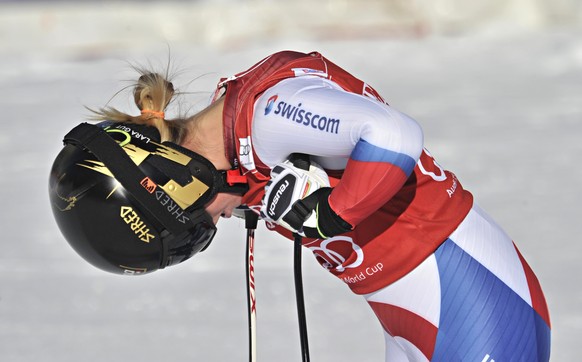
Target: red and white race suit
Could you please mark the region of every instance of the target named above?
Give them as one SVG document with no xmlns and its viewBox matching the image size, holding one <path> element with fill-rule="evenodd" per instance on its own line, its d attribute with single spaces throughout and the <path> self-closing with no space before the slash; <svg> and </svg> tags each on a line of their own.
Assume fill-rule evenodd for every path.
<svg viewBox="0 0 582 362">
<path fill-rule="evenodd" d="M 454 174 L 442 168 L 423 146 L 423 134 L 417 122 L 387 104 L 371 86 L 348 73 L 318 53 L 308 54 L 286 51 L 268 56 L 248 70 L 220 81 L 215 98 L 225 96 L 223 119 L 227 157 L 248 176 L 250 191 L 243 196 L 243 203 L 258 211 L 271 169 L 294 153 L 308 154 L 328 172 L 333 190 L 329 199 L 330 207 L 355 228 L 350 232 L 327 239 L 304 239 L 303 245 L 311 249 L 321 265 L 346 283 L 353 292 L 364 295 L 384 328 L 387 346 L 386 361 L 464 360 L 477 361 L 511 360 L 544 361 L 549 358 L 550 332 L 547 306 L 537 279 L 509 237 L 474 203 L 471 193 L 464 189 Z M 276 226 L 277 231 L 291 239 L 291 232 Z"/>
</svg>

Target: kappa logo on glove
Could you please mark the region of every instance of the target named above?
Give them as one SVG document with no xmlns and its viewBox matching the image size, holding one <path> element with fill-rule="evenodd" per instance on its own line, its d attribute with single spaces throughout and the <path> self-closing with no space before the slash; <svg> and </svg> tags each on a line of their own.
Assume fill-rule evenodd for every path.
<svg viewBox="0 0 582 362">
<path fill-rule="evenodd" d="M 296 178 L 294 175 L 287 175 L 278 181 L 275 185 L 277 188 L 275 192 L 269 196 L 268 203 L 269 207 L 267 212 L 269 217 L 273 219 L 278 219 L 286 212 L 291 201 L 293 197 L 293 190 L 295 186 Z"/>
</svg>

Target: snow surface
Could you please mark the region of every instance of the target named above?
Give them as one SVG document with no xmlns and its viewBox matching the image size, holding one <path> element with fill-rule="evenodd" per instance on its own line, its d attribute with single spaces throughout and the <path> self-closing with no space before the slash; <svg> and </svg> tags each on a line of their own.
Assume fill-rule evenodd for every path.
<svg viewBox="0 0 582 362">
<path fill-rule="evenodd" d="M 465 36 L 386 37 L 359 38 L 343 41 L 306 36 L 248 39 L 241 45 L 154 39 L 150 43 L 132 32 L 132 24 L 148 20 L 137 16 L 117 30 L 118 37 L 99 38 L 112 28 L 104 16 L 101 28 L 83 28 L 83 22 L 72 22 L 65 38 L 49 38 L 30 24 L 41 24 L 40 30 L 56 32 L 53 17 L 12 4 L 0 4 L 0 102 L 2 131 L 0 135 L 0 184 L 2 244 L 0 254 L 0 361 L 247 361 L 247 328 L 244 262 L 244 223 L 234 219 L 221 221 L 218 236 L 208 250 L 182 265 L 143 277 L 119 277 L 98 271 L 79 258 L 62 238 L 52 218 L 47 196 L 48 172 L 65 133 L 90 113 L 83 106 L 101 107 L 135 75 L 128 63 L 148 64 L 164 68 L 170 51 L 173 67 L 180 71 L 174 85 L 186 92 L 179 109 L 191 112 L 202 107 L 219 77 L 245 69 L 267 54 L 280 49 L 317 50 L 375 86 L 395 107 L 417 119 L 425 128 L 426 144 L 442 165 L 454 172 L 480 203 L 512 236 L 541 281 L 548 301 L 553 325 L 552 361 L 578 361 L 582 331 L 582 296 L 580 262 L 582 255 L 581 169 L 575 161 L 582 148 L 582 29 L 574 26 L 521 31 L 499 29 Z M 352 294 L 344 284 L 320 268 L 309 254 L 304 252 L 304 274 L 311 356 L 313 361 L 383 361 L 382 328 L 362 298 Z M 260 228 L 256 240 L 256 267 L 259 361 L 300 361 L 300 353 L 293 288 L 291 243 Z M 112 104 L 133 112 L 127 91 L 112 99 Z"/>
</svg>

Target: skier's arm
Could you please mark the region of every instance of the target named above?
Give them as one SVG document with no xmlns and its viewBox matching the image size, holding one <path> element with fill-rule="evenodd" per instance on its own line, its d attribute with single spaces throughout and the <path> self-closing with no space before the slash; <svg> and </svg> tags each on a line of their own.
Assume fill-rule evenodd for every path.
<svg viewBox="0 0 582 362">
<path fill-rule="evenodd" d="M 310 78 L 285 81 L 267 91 L 256 103 L 253 130 L 254 148 L 261 160 L 272 167 L 281 162 L 291 153 L 304 153 L 317 156 L 317 160 L 326 168 L 326 159 L 335 164 L 340 159 L 347 160 L 345 170 L 339 183 L 330 194 L 328 201 L 332 211 L 352 226 L 356 225 L 391 199 L 402 186 L 411 173 L 422 151 L 423 138 L 421 129 L 414 120 L 386 105 L 366 97 L 346 92 L 323 80 Z M 325 121 L 315 125 L 299 118 L 299 114 L 304 115 L 308 112 L 328 121 L 333 119 L 338 128 L 325 128 Z M 268 101 L 277 95 L 277 102 L 271 105 L 271 112 L 266 112 Z"/>
<path fill-rule="evenodd" d="M 352 132 L 356 133 L 358 139 L 351 153 L 341 180 L 331 193 L 329 199 L 330 206 L 340 217 L 352 225 L 356 225 L 392 198 L 404 184 L 412 172 L 422 151 L 423 138 L 421 129 L 416 122 L 407 116 L 391 108 L 379 105 L 368 107 L 364 118 L 360 121 L 360 125 L 353 127 Z"/>
</svg>

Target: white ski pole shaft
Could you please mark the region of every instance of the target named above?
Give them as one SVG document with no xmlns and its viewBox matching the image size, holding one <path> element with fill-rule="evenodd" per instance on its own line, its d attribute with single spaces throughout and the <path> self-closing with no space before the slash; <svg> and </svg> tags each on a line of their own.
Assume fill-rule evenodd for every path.
<svg viewBox="0 0 582 362">
<path fill-rule="evenodd" d="M 258 215 L 252 211 L 245 211 L 245 226 L 247 230 L 246 246 L 246 269 L 247 291 L 248 329 L 249 327 L 249 362 L 256 362 L 256 299 L 254 275 L 254 238 L 258 220 Z"/>
</svg>

